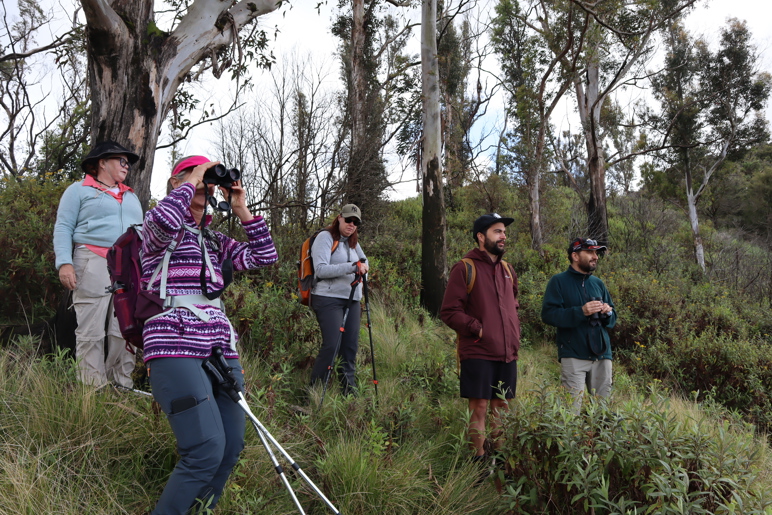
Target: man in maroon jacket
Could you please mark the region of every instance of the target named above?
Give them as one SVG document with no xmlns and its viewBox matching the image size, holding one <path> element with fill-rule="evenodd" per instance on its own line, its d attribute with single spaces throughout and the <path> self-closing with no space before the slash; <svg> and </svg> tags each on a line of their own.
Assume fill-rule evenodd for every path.
<svg viewBox="0 0 772 515">
<path fill-rule="evenodd" d="M 484 447 L 488 409 L 492 413 L 491 436 L 495 441 L 500 423 L 500 410 L 507 409 L 507 400 L 515 397 L 520 332 L 517 276 L 511 266 L 500 258 L 505 253 L 506 227 L 515 220 L 493 213 L 481 216 L 474 222 L 472 235 L 478 246 L 452 267 L 440 314 L 442 321 L 458 333 L 458 351 L 460 363 L 460 383 L 461 397 L 468 399 L 471 416 L 469 427 L 470 444 L 475 453 L 474 460 L 484 463 L 486 459 Z"/>
</svg>

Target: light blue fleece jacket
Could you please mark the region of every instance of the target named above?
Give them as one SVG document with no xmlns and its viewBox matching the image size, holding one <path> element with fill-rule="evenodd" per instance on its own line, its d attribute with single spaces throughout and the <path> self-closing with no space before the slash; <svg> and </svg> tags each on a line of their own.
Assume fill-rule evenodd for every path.
<svg viewBox="0 0 772 515">
<path fill-rule="evenodd" d="M 69 186 L 63 194 L 59 204 L 54 231 L 55 266 L 58 270 L 63 264 L 72 264 L 73 247 L 74 243 L 108 247 L 133 224 L 141 224 L 143 220 L 143 212 L 138 198 L 132 191 L 126 191 L 123 195 L 123 201 L 119 202 L 112 195 L 90 186 L 84 186 L 82 180 Z"/>
<path fill-rule="evenodd" d="M 324 230 L 319 233 L 313 243 L 311 251 L 314 267 L 315 284 L 311 292 L 314 295 L 348 299 L 351 293 L 351 283 L 355 280 L 356 262 L 366 257 L 359 244 L 353 250 L 349 246 L 347 237 L 341 237 L 335 252 L 331 253 L 333 238 L 329 231 Z M 356 288 L 353 300 L 359 301 L 362 296 L 362 284 L 360 283 Z"/>
</svg>

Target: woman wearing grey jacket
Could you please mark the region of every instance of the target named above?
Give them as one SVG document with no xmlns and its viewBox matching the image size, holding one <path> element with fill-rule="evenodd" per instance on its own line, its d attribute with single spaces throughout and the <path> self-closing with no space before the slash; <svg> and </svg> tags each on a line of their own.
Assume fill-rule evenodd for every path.
<svg viewBox="0 0 772 515">
<path fill-rule="evenodd" d="M 314 310 L 322 332 L 322 345 L 312 370 L 311 384 L 327 380 L 327 372 L 333 365 L 336 358 L 335 351 L 339 339 L 341 340 L 337 355 L 340 359 L 338 374 L 343 394 L 351 394 L 356 387 L 355 367 L 361 312 L 359 304 L 362 297 L 362 283 L 352 286 L 357 277 L 367 273 L 369 267 L 364 253 L 358 243 L 358 227 L 361 222 L 361 211 L 355 204 L 346 204 L 331 225 L 317 235 L 311 249 L 314 266 L 315 284 L 311 292 L 311 306 Z M 342 335 L 340 330 L 346 307 L 349 311 L 346 320 L 345 330 Z"/>
</svg>

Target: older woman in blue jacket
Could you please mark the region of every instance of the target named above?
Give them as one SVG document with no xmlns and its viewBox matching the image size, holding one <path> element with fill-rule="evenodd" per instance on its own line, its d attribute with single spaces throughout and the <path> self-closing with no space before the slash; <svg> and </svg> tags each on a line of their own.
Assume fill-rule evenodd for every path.
<svg viewBox="0 0 772 515">
<path fill-rule="evenodd" d="M 115 241 L 130 225 L 142 223 L 143 212 L 138 198 L 124 182 L 131 166 L 139 160 L 139 156 L 114 141 L 104 141 L 96 145 L 81 163 L 86 178 L 67 187 L 61 198 L 54 230 L 54 248 L 60 281 L 68 289 L 73 291 L 72 298 L 78 325 L 76 332 L 76 352 L 79 379 L 86 384 L 101 386 L 111 380 L 122 386 L 132 387 L 131 374 L 134 368 L 134 356 L 127 349 L 112 311 L 111 295 L 106 290 L 110 283 L 106 260 L 107 251 Z M 105 356 L 105 337 L 107 337 L 107 356 Z"/>
</svg>

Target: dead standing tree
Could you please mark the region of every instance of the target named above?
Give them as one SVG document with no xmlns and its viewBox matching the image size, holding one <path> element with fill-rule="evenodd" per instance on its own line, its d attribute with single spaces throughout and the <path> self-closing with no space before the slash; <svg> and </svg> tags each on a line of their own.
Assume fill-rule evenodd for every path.
<svg viewBox="0 0 772 515">
<path fill-rule="evenodd" d="M 92 107 L 91 140 L 115 139 L 131 147 L 141 156 L 138 166 L 126 181 L 135 189 L 145 209 L 150 197 L 150 184 L 155 150 L 161 128 L 179 87 L 196 65 L 208 63 L 216 77 L 233 62 L 234 55 L 241 60 L 245 45 L 258 52 L 250 54 L 265 59 L 261 52 L 265 48 L 266 38 L 256 27 L 257 18 L 278 9 L 281 0 L 246 0 L 231 2 L 196 0 L 178 8 L 173 29 L 169 32 L 161 31 L 156 24 L 153 0 L 81 0 L 87 23 L 87 48 Z M 245 35 L 241 31 L 250 26 L 250 33 Z"/>
<path fill-rule="evenodd" d="M 423 0 L 422 5 L 421 48 L 423 116 L 423 132 L 421 169 L 423 176 L 422 255 L 422 303 L 434 316 L 439 314 L 447 279 L 446 270 L 446 227 L 442 172 L 442 149 L 439 71 L 437 52 L 437 0 Z"/>
</svg>

